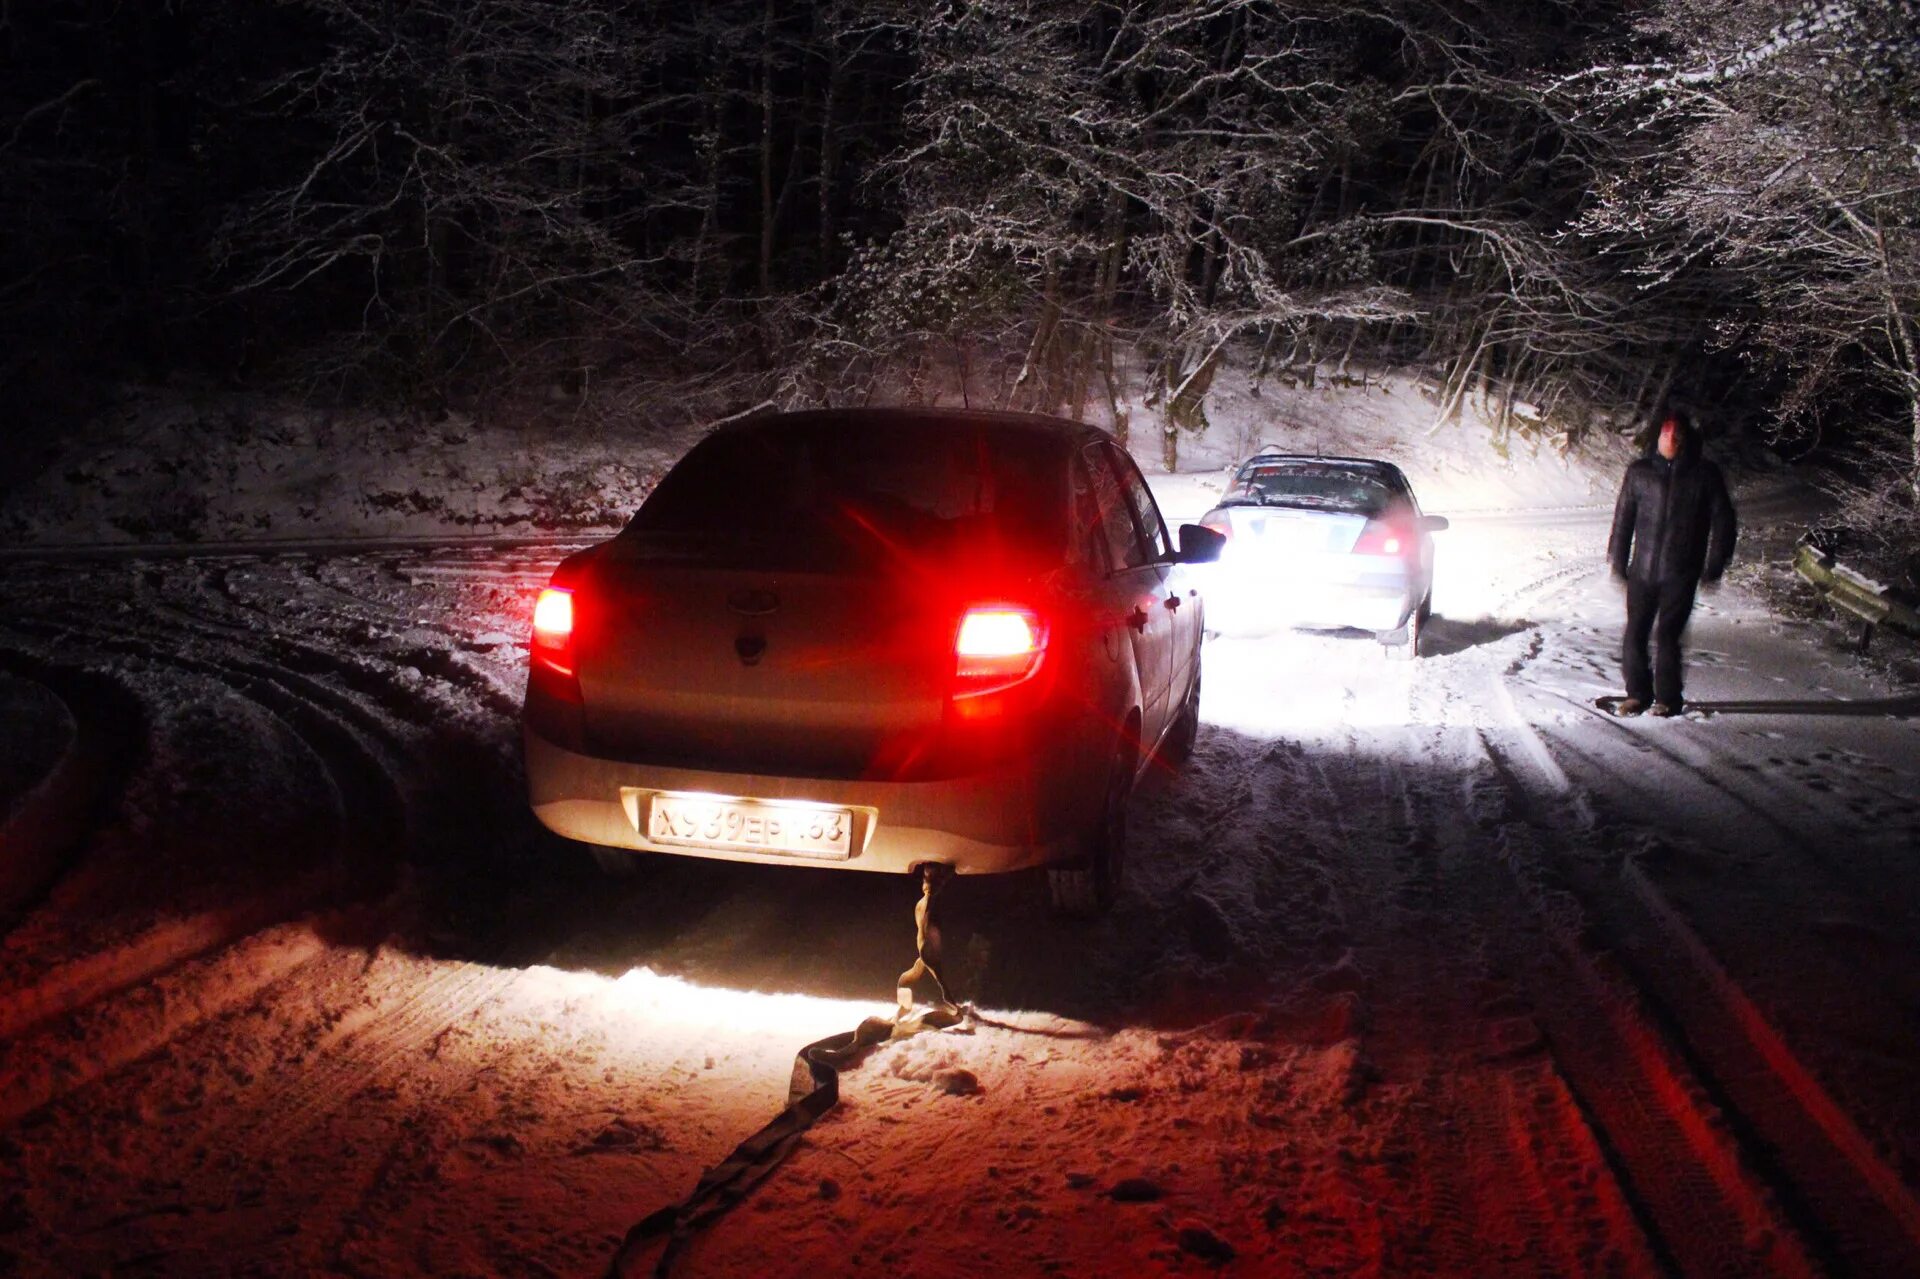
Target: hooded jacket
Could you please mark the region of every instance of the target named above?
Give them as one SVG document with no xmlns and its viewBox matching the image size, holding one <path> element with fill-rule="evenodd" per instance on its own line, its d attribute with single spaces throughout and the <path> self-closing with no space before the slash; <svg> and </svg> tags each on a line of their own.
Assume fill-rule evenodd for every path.
<svg viewBox="0 0 1920 1279">
<path fill-rule="evenodd" d="M 1736 534 L 1735 512 L 1720 467 L 1702 456 L 1698 431 L 1686 430 L 1675 459 L 1659 457 L 1656 447 L 1628 467 L 1617 499 L 1608 552 L 1614 575 L 1649 583 L 1718 581 L 1732 555 Z"/>
</svg>

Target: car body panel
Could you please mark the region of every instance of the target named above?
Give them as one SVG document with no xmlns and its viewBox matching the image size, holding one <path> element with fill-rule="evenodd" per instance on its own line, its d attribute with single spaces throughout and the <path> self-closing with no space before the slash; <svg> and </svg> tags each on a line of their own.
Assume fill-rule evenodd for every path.
<svg viewBox="0 0 1920 1279">
<path fill-rule="evenodd" d="M 540 822 L 555 833 L 588 843 L 634 850 L 780 865 L 825 865 L 837 869 L 903 873 L 933 861 L 967 874 L 1015 871 L 1071 858 L 1074 838 L 1097 814 L 1099 790 L 1078 780 L 1097 773 L 1105 757 L 1094 758 L 1089 743 L 1066 744 L 1047 769 L 1035 769 L 1022 762 L 980 772 L 917 782 L 899 782 L 862 778 L 814 778 L 632 763 L 565 750 L 529 726 L 524 735 L 531 808 Z M 872 813 L 853 856 L 844 861 L 813 862 L 790 855 L 662 845 L 648 839 L 639 822 L 643 797 L 654 791 L 693 792 L 770 801 L 790 800 L 865 809 Z"/>
<path fill-rule="evenodd" d="M 584 632 L 578 660 L 588 742 L 617 757 L 700 760 L 711 766 L 777 768 L 811 774 L 871 768 L 874 761 L 897 756 L 940 726 L 951 672 L 951 619 L 941 601 L 891 590 L 886 581 L 614 562 L 595 578 L 592 595 L 609 613 L 606 625 Z"/>
</svg>

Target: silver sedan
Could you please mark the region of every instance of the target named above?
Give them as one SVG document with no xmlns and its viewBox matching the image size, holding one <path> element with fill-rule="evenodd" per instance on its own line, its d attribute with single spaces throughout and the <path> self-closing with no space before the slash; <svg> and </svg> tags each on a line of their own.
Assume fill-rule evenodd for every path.
<svg viewBox="0 0 1920 1279">
<path fill-rule="evenodd" d="M 1431 534 L 1449 527 L 1445 518 L 1423 515 L 1410 485 L 1398 468 L 1384 461 L 1268 452 L 1241 464 L 1222 499 L 1201 521 L 1228 539 L 1218 563 L 1206 570 L 1210 627 L 1232 633 L 1282 628 L 1369 630 L 1391 657 L 1409 659 L 1418 655 L 1421 633 L 1430 612 L 1434 551 Z"/>
<path fill-rule="evenodd" d="M 1046 867 L 1056 908 L 1082 914 L 1107 907 L 1121 883 L 1127 796 L 1152 757 L 1183 757 L 1199 725 L 1201 602 L 1190 568 L 1218 553 L 1219 535 L 1190 525 L 1176 547 L 1136 466 L 1107 434 L 1089 426 L 1030 415 L 889 411 L 773 415 L 716 431 L 675 466 L 619 537 L 565 560 L 536 605 L 523 727 L 532 810 L 553 831 L 599 847 L 602 862 L 622 863 L 635 851 L 897 873 L 934 863 L 965 873 Z"/>
</svg>

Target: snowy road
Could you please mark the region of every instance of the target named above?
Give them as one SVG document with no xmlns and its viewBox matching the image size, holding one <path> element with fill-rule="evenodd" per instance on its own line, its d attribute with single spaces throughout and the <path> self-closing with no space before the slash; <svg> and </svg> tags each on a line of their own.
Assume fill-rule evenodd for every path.
<svg viewBox="0 0 1920 1279">
<path fill-rule="evenodd" d="M 931 1035 L 882 1049 L 844 1080 L 844 1101 L 784 1168 L 689 1251 L 686 1274 L 1256 1273 L 1920 1273 L 1920 701 L 1871 681 L 1815 627 L 1774 619 L 1738 580 L 1703 601 L 1692 632 L 1694 717 L 1670 722 L 1608 720 L 1589 701 L 1613 686 L 1620 602 L 1600 563 L 1603 513 L 1459 520 L 1442 541 L 1431 658 L 1395 666 L 1364 638 L 1300 636 L 1212 641 L 1197 758 L 1138 797 L 1133 888 L 1111 919 L 1087 928 L 1050 924 L 1029 879 L 961 881 L 942 904 L 948 981 L 988 1014 L 971 1035 Z M 387 548 L 9 563 L 0 590 L 0 706 L 13 726 L 0 765 L 0 1272 L 599 1274 L 630 1223 L 672 1199 L 779 1105 L 796 1046 L 881 1010 L 912 947 L 907 881 L 668 860 L 609 884 L 534 830 L 519 798 L 514 731 L 526 610 L 556 548 Z"/>
</svg>

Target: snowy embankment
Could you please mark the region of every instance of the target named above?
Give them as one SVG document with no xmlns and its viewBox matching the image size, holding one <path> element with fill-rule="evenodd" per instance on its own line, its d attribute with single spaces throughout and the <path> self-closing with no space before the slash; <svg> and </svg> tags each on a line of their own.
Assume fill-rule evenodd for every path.
<svg viewBox="0 0 1920 1279">
<path fill-rule="evenodd" d="M 0 672 L 0 817 L 0 920 L 22 908 L 57 872 L 62 846 L 78 835 L 84 820 L 82 810 L 88 797 L 88 761 L 80 751 L 79 726 L 71 710 L 57 694 L 39 683 Z"/>
<path fill-rule="evenodd" d="M 175 392 L 135 390 L 48 457 L 36 476 L 9 496 L 0 514 L 0 539 L 15 545 L 151 545 L 266 541 L 534 535 L 617 528 L 692 437 L 641 424 L 632 430 L 580 427 L 564 416 L 482 422 L 457 414 L 437 418 L 316 409 L 249 396 L 189 397 Z"/>
<path fill-rule="evenodd" d="M 315 409 L 233 394 L 213 398 L 141 389 L 61 446 L 0 509 L 0 540 L 15 546 L 135 545 L 606 534 L 619 527 L 665 470 L 705 429 L 700 423 L 608 419 L 554 409 L 477 419 L 456 413 L 434 419 Z M 1174 474 L 1163 466 L 1160 416 L 1142 405 L 1133 407 L 1130 445 L 1174 521 L 1198 517 L 1220 493 L 1226 469 L 1266 445 L 1294 451 L 1386 458 L 1405 468 L 1425 506 L 1435 513 L 1577 507 L 1607 502 L 1625 454 L 1613 435 L 1511 437 L 1496 449 L 1492 428 L 1469 407 L 1457 420 L 1437 425 L 1431 390 L 1411 378 L 1321 379 L 1314 388 L 1270 379 L 1257 386 L 1243 366 L 1228 363 L 1207 398 L 1208 429 L 1180 434 Z M 1090 400 L 1093 419 L 1107 425 L 1105 405 Z M 957 391 L 934 402 L 956 408 Z"/>
</svg>

